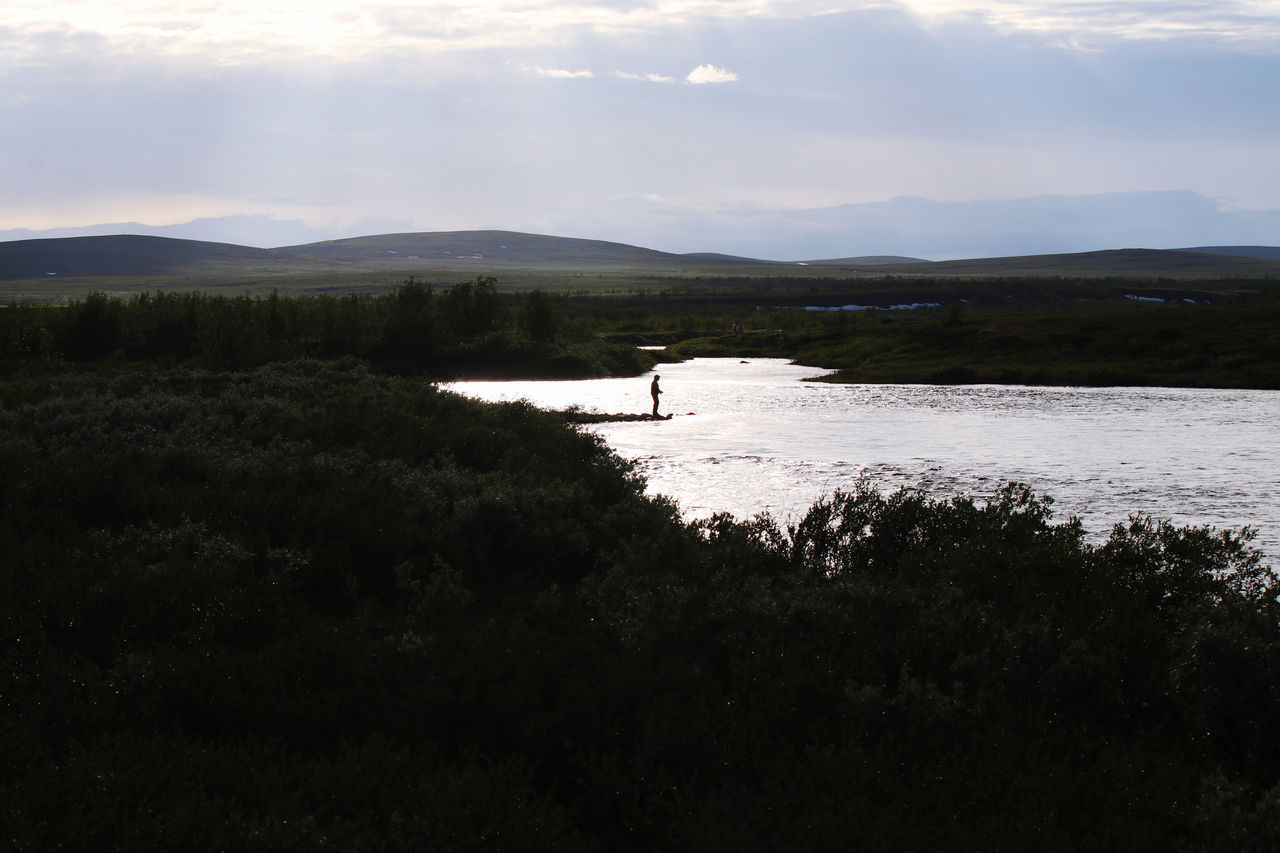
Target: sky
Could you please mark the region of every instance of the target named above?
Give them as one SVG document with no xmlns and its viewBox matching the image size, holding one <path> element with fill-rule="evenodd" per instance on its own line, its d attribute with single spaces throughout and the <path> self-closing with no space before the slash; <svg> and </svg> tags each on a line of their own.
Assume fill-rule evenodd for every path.
<svg viewBox="0 0 1280 853">
<path fill-rule="evenodd" d="M 1280 0 L 548 0 L 341 2 L 337 0 L 0 0 L 0 239 L 99 233 L 153 233 L 270 246 L 374 233 L 489 228 L 609 240 L 674 252 L 708 251 L 782 260 L 893 254 L 936 259 L 1136 247 L 1280 244 Z"/>
</svg>

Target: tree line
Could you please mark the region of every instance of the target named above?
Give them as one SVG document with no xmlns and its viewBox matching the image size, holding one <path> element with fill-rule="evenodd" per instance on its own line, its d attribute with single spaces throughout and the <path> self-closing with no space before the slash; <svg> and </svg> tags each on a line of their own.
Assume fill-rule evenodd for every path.
<svg viewBox="0 0 1280 853">
<path fill-rule="evenodd" d="M 517 365 L 531 373 L 599 375 L 641 373 L 651 364 L 630 347 L 606 344 L 580 324 L 562 323 L 553 298 L 539 290 L 517 294 L 500 292 L 494 277 L 481 277 L 442 288 L 410 278 L 386 295 L 287 297 L 274 293 L 264 298 L 191 292 L 143 293 L 123 299 L 98 293 L 64 306 L 12 305 L 0 311 L 0 360 L 58 360 L 86 362 L 108 359 L 186 363 L 219 369 L 240 369 L 293 358 L 354 356 L 391 370 L 421 373 L 495 369 Z"/>
</svg>

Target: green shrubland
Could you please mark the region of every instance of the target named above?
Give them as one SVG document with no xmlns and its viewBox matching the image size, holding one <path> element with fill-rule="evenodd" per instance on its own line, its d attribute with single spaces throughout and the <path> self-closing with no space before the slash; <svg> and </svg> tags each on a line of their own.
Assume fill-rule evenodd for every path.
<svg viewBox="0 0 1280 853">
<path fill-rule="evenodd" d="M 836 371 L 827 381 L 892 383 L 1074 385 L 1103 386 L 1124 385 L 1280 389 L 1280 300 L 1270 299 L 1212 305 L 1115 303 L 1048 310 L 993 310 L 958 305 L 914 310 L 823 313 L 777 312 L 726 318 L 719 327 L 672 342 L 672 356 L 783 357 Z M 743 328 L 743 334 L 729 334 L 726 329 L 735 322 Z"/>
<path fill-rule="evenodd" d="M 536 376 L 599 376 L 643 373 L 653 361 L 632 346 L 604 341 L 583 324 L 561 323 L 553 299 L 540 291 L 517 294 L 499 293 L 495 278 L 483 277 L 441 288 L 411 278 L 389 293 L 373 296 L 266 297 L 232 296 L 197 292 L 143 293 L 124 299 L 96 293 L 64 306 L 12 305 L 0 311 L 0 362 L 45 361 L 95 362 L 104 360 L 190 364 L 201 368 L 240 369 L 282 360 L 350 356 L 366 360 L 382 371 L 431 375 L 480 374 Z"/>
<path fill-rule="evenodd" d="M 1240 534 L 1133 519 L 1100 545 L 1087 543 L 1077 522 L 1053 518 L 1050 501 L 1011 484 L 990 504 L 879 493 L 863 482 L 819 502 L 794 526 L 720 516 L 687 524 L 598 439 L 524 404 L 486 405 L 439 390 L 421 377 L 376 372 L 356 358 L 283 360 L 231 371 L 240 322 L 261 323 L 261 340 L 292 348 L 302 311 L 332 322 L 332 339 L 395 349 L 418 339 L 398 332 L 426 318 L 425 294 L 403 288 L 372 323 L 373 305 L 337 300 L 319 305 L 269 302 L 165 303 L 151 326 L 137 320 L 144 304 L 81 306 L 77 333 L 44 321 L 6 325 L 6 335 L 56 349 L 78 340 L 79 352 L 10 364 L 0 389 L 0 838 L 9 849 L 244 849 L 535 850 L 1128 849 L 1269 850 L 1280 844 L 1280 586 Z M 168 324 L 190 355 L 127 359 L 136 329 Z M 456 308 L 476 330 L 496 321 L 464 303 Z M 435 351 L 398 354 L 413 364 L 456 346 L 443 334 Z"/>
<path fill-rule="evenodd" d="M 659 359 L 714 356 L 787 358 L 834 371 L 827 381 L 954 384 L 1107 385 L 1280 388 L 1280 300 L 1270 285 L 1242 294 L 1222 283 L 1193 290 L 1160 289 L 1138 281 L 1116 281 L 1080 296 L 1061 282 L 1040 285 L 1027 281 L 965 282 L 981 297 L 973 303 L 956 299 L 957 282 L 934 283 L 918 297 L 949 301 L 912 310 L 806 311 L 806 301 L 822 303 L 907 298 L 884 288 L 870 291 L 815 284 L 812 294 L 793 287 L 753 291 L 741 280 L 735 288 L 596 295 L 500 290 L 491 276 L 440 287 L 413 279 L 379 295 L 249 297 L 195 292 L 145 292 L 124 299 L 96 293 L 66 305 L 15 304 L 0 310 L 0 363 L 121 361 L 187 365 L 209 369 L 242 369 L 289 359 L 353 357 L 369 362 L 378 372 L 444 377 L 589 377 L 643 374 Z M 1122 298 L 1123 287 L 1171 300 L 1157 304 Z M 663 355 L 637 350 L 636 344 L 666 346 Z"/>
</svg>

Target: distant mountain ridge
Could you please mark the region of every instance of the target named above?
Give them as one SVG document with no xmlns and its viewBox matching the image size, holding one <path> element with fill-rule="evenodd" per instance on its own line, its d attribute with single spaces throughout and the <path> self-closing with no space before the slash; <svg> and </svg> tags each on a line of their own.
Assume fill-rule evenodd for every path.
<svg viewBox="0 0 1280 853">
<path fill-rule="evenodd" d="M 741 258 L 801 261 L 873 255 L 941 259 L 991 258 L 1037 254 L 1059 254 L 1120 247 L 1239 247 L 1280 245 L 1280 210 L 1224 208 L 1221 202 L 1186 189 L 950 201 L 907 196 L 810 208 L 726 207 L 716 209 L 650 200 L 621 201 L 595 213 L 583 211 L 554 213 L 556 225 L 522 222 L 514 228 L 482 223 L 463 227 L 600 237 L 677 253 L 714 251 Z M 445 229 L 406 218 L 369 216 L 341 225 L 310 225 L 299 219 L 278 219 L 275 214 L 242 213 L 161 225 L 126 220 L 75 226 L 0 229 L 0 241 L 128 234 L 181 238 L 268 248 L 301 245 L 347 237 Z"/>
<path fill-rule="evenodd" d="M 454 270 L 499 273 L 504 270 L 634 270 L 681 274 L 736 270 L 749 275 L 752 268 L 770 272 L 783 267 L 814 266 L 838 271 L 930 276 L 945 275 L 1223 276 L 1280 277 L 1280 247 L 1252 246 L 1203 247 L 1175 250 L 1135 249 L 931 262 L 902 256 L 869 256 L 784 262 L 709 253 L 674 254 L 615 242 L 494 230 L 440 232 L 408 232 L 341 239 L 267 249 L 167 237 L 132 235 L 48 238 L 0 242 L 0 279 L 31 279 L 45 277 L 144 276 L 264 274 L 327 270 L 408 272 L 434 270 Z"/>
</svg>

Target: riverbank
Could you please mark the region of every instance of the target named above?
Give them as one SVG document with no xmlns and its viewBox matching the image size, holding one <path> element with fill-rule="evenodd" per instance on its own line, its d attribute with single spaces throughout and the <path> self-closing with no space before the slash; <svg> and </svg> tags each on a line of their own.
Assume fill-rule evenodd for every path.
<svg viewBox="0 0 1280 853">
<path fill-rule="evenodd" d="M 655 415 L 647 413 L 613 413 L 589 412 L 576 408 L 561 411 L 566 423 L 583 425 L 596 424 L 665 421 L 670 420 L 674 415 Z"/>
<path fill-rule="evenodd" d="M 670 357 L 781 357 L 833 372 L 817 381 L 852 383 L 958 384 L 1015 384 L 1061 386 L 1139 386 L 1280 389 L 1280 299 L 1237 304 L 1206 305 L 1137 303 L 1118 307 L 1089 306 L 1049 311 L 978 311 L 959 306 L 934 310 L 845 312 L 818 325 L 689 338 L 667 348 Z"/>
</svg>

